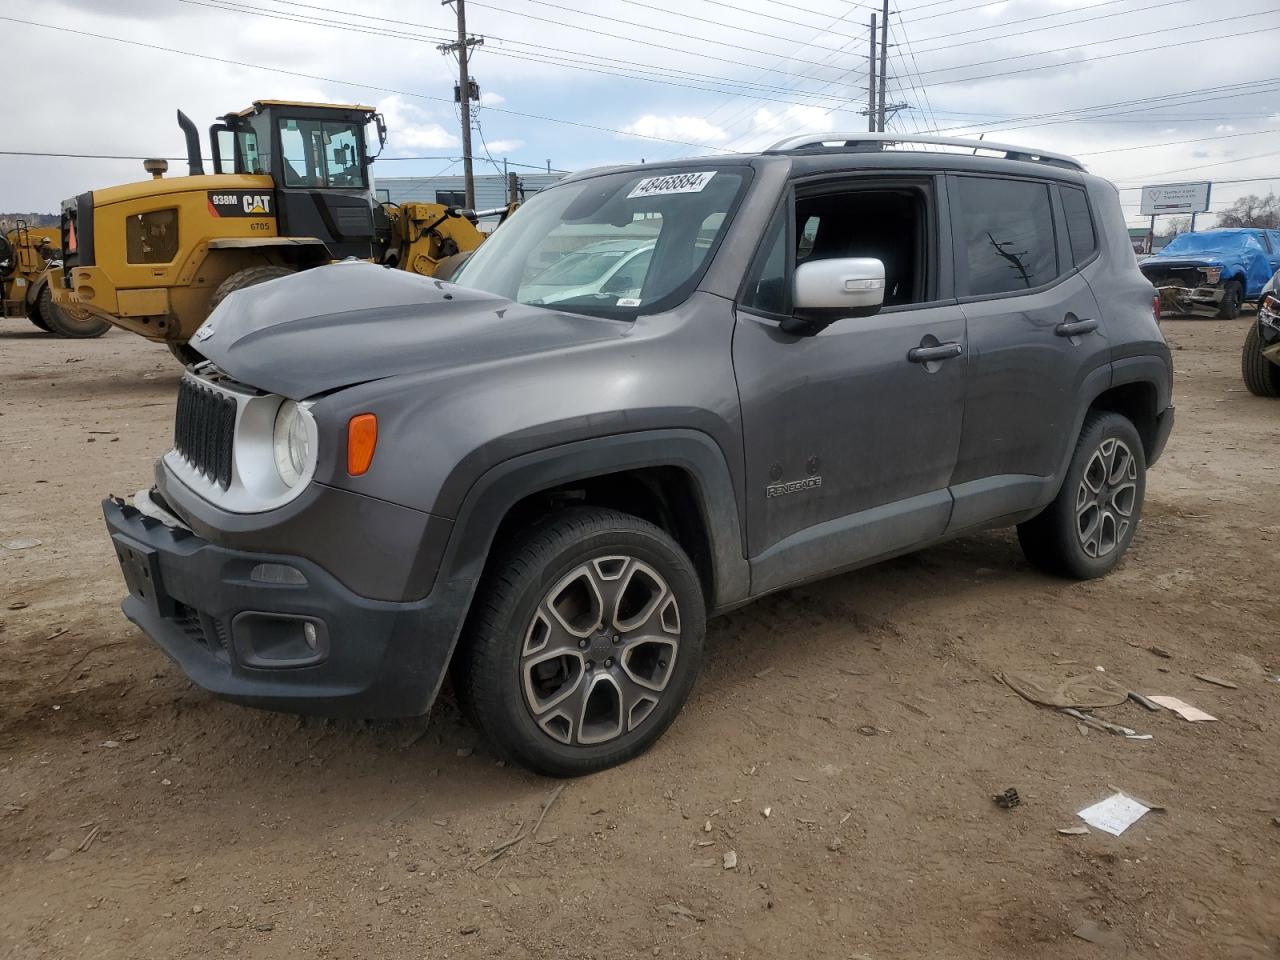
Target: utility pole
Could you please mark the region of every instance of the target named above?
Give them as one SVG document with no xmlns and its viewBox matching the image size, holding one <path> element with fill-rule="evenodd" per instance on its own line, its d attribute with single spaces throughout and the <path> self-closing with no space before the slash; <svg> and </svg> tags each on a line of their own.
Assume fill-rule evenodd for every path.
<svg viewBox="0 0 1280 960">
<path fill-rule="evenodd" d="M 876 60 L 876 51 L 877 15 L 873 12 L 870 16 L 870 50 L 868 74 L 868 106 L 866 111 L 868 119 L 868 132 L 876 132 L 876 82 L 875 78 Z"/>
<path fill-rule="evenodd" d="M 471 144 L 471 105 L 473 85 L 468 73 L 468 60 L 470 47 L 483 44 L 483 38 L 468 37 L 466 29 L 465 12 L 465 0 L 442 0 L 442 5 L 456 4 L 457 28 L 458 38 L 456 42 L 437 46 L 442 53 L 456 53 L 459 66 L 459 78 L 456 96 L 460 107 L 464 179 L 464 206 L 469 209 L 475 209 L 475 194 L 472 149 Z"/>
<path fill-rule="evenodd" d="M 889 0 L 883 0 L 881 27 L 879 76 L 879 88 L 877 126 L 878 132 L 885 132 L 886 127 L 887 79 L 887 62 L 889 11 Z M 875 65 L 873 57 L 872 64 L 872 71 Z"/>
</svg>

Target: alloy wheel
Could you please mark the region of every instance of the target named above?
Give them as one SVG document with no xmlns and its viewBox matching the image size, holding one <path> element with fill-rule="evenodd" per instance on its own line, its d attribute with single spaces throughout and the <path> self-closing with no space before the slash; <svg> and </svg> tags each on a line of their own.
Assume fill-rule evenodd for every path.
<svg viewBox="0 0 1280 960">
<path fill-rule="evenodd" d="M 1137 497 L 1138 464 L 1130 448 L 1120 439 L 1109 438 L 1102 441 L 1089 458 L 1078 487 L 1075 506 L 1076 532 L 1080 546 L 1090 558 L 1106 557 L 1122 542 L 1130 527 Z"/>
<path fill-rule="evenodd" d="M 680 646 L 680 614 L 676 598 L 663 577 L 651 566 L 632 556 L 612 555 L 589 559 L 559 579 L 542 597 L 525 632 L 520 668 L 525 704 L 539 729 L 562 744 L 587 746 L 605 743 L 635 730 L 654 712 L 671 678 Z"/>
</svg>

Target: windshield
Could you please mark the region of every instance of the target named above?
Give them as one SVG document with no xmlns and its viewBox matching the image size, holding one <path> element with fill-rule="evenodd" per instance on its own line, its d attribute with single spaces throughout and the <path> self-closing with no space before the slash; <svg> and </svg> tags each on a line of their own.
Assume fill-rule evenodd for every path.
<svg viewBox="0 0 1280 960">
<path fill-rule="evenodd" d="M 285 185 L 291 187 L 310 187 L 365 186 L 359 146 L 359 131 L 354 123 L 280 117 L 278 121 Z"/>
<path fill-rule="evenodd" d="M 1261 249 L 1257 239 L 1251 234 L 1186 233 L 1176 237 L 1160 252 L 1165 256 L 1175 254 L 1181 255 L 1205 253 L 1220 251 L 1225 252 L 1239 251 L 1250 247 Z"/>
<path fill-rule="evenodd" d="M 536 195 L 474 253 L 454 278 L 454 282 L 529 304 L 554 304 L 581 312 L 610 316 L 633 316 L 639 312 L 666 309 L 688 296 L 700 278 L 747 182 L 744 167 L 655 172 L 649 168 L 611 174 L 553 187 Z"/>
</svg>

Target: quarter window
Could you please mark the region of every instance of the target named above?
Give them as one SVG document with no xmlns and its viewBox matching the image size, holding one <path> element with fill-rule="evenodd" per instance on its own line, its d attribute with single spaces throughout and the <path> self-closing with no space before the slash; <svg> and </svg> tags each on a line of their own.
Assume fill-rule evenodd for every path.
<svg viewBox="0 0 1280 960">
<path fill-rule="evenodd" d="M 961 295 L 985 296 L 1031 289 L 1051 282 L 1058 274 L 1053 220 L 1048 185 L 1038 182 L 957 176 L 953 208 L 953 230 L 959 253 L 957 260 L 958 285 Z"/>
<path fill-rule="evenodd" d="M 755 263 L 749 274 L 742 298 L 742 306 L 770 314 L 785 314 L 789 312 L 789 293 L 787 281 L 786 214 L 775 217 Z"/>
<path fill-rule="evenodd" d="M 1062 200 L 1073 263 L 1078 266 L 1090 257 L 1096 249 L 1096 237 L 1086 195 L 1083 189 L 1071 187 L 1061 187 L 1060 192 Z"/>
</svg>

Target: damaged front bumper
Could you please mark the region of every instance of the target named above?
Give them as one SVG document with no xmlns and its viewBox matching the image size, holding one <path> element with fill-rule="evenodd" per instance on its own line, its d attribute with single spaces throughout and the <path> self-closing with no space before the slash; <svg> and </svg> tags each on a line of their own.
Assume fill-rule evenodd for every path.
<svg viewBox="0 0 1280 960">
<path fill-rule="evenodd" d="M 1156 287 L 1160 298 L 1162 314 L 1175 314 L 1193 315 L 1200 311 L 1216 314 L 1220 307 L 1225 291 L 1223 287 L 1206 285 L 1195 287 L 1173 284 Z"/>
<path fill-rule="evenodd" d="M 182 521 L 144 495 L 137 498 L 141 510 L 115 498 L 102 501 L 105 522 L 129 590 L 121 609 L 198 685 L 219 697 L 251 706 L 302 713 L 364 717 L 411 717 L 427 712 L 439 688 L 470 594 L 470 583 L 438 582 L 424 599 L 408 602 L 374 600 L 356 594 L 317 564 L 304 558 L 228 549 L 194 534 Z"/>
</svg>

